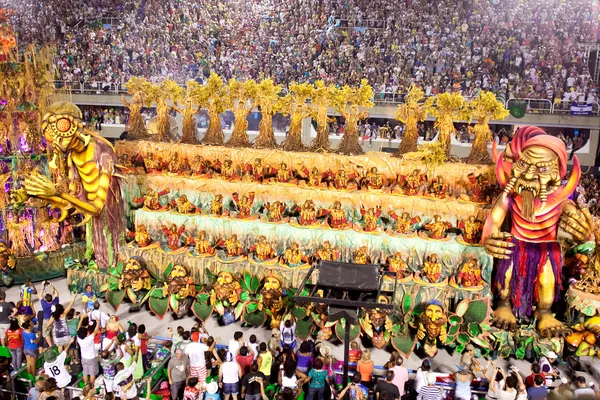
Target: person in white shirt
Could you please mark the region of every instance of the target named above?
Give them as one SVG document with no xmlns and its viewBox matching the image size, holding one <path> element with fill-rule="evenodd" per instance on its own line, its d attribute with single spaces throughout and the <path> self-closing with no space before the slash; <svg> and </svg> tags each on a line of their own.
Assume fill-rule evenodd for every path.
<svg viewBox="0 0 600 400">
<path fill-rule="evenodd" d="M 68 343 L 63 351 L 59 354 L 54 350 L 48 350 L 44 357 L 44 371 L 46 375 L 55 379 L 59 388 L 65 388 L 71 381 L 71 376 L 65 367 L 65 362 L 68 349 L 75 339 L 74 336 Z"/>
<path fill-rule="evenodd" d="M 235 357 L 238 353 L 240 348 L 244 345 L 243 338 L 243 332 L 239 331 L 236 331 L 232 340 L 229 341 L 228 349 L 234 356 Z"/>
<path fill-rule="evenodd" d="M 190 364 L 190 377 L 197 377 L 200 383 L 204 383 L 206 380 L 207 374 L 205 354 L 208 351 L 212 351 L 215 342 L 209 347 L 203 343 L 197 342 L 192 342 L 187 345 L 184 352 L 188 357 Z"/>
<path fill-rule="evenodd" d="M 133 375 L 137 365 L 136 361 L 139 350 L 139 346 L 135 351 L 132 364 L 127 368 L 125 368 L 122 362 L 116 363 L 116 374 L 113 383 L 113 391 L 115 392 L 115 396 L 120 398 L 122 400 L 131 400 L 137 398 L 137 389 L 135 383 L 134 377 Z"/>
<path fill-rule="evenodd" d="M 220 382 L 219 386 L 223 388 L 224 400 L 228 400 L 231 396 L 233 400 L 237 400 L 237 396 L 239 392 L 239 379 L 243 374 L 240 365 L 235 361 L 234 356 L 231 352 L 227 352 L 225 362 L 221 366 L 219 370 L 219 380 Z"/>
<path fill-rule="evenodd" d="M 78 338 L 77 341 L 80 347 L 81 355 L 81 361 L 83 372 L 83 378 L 85 386 L 89 383 L 93 385 L 99 372 L 97 356 L 98 354 L 94 341 L 94 337 L 98 332 L 100 328 L 100 324 L 95 322 L 94 321 L 95 327 L 92 332 L 91 327 L 80 327 L 77 334 Z"/>
<path fill-rule="evenodd" d="M 281 338 L 281 344 L 282 348 L 285 344 L 289 345 L 292 350 L 295 350 L 296 346 L 296 339 L 295 335 L 296 325 L 293 314 L 289 318 L 285 320 L 280 323 Z"/>
<path fill-rule="evenodd" d="M 573 392 L 574 399 L 594 398 L 595 394 L 594 390 L 588 386 L 586 380 L 584 376 L 578 376 L 576 379 L 576 384 L 577 388 Z"/>
</svg>

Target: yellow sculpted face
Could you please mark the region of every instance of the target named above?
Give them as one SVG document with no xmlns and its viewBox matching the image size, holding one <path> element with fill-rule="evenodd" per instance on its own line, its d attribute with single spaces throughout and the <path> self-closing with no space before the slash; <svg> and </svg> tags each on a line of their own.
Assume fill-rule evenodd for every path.
<svg viewBox="0 0 600 400">
<path fill-rule="evenodd" d="M 273 276 L 267 276 L 265 279 L 264 288 L 268 290 L 276 290 L 281 288 L 281 283 L 279 279 Z"/>
<path fill-rule="evenodd" d="M 217 277 L 217 283 L 220 285 L 225 285 L 230 284 L 232 283 L 234 279 L 233 275 L 229 272 L 225 271 L 220 271 Z"/>
<path fill-rule="evenodd" d="M 175 265 L 172 270 L 169 276 L 172 278 L 183 277 L 187 276 L 187 270 L 181 265 Z"/>
<path fill-rule="evenodd" d="M 136 271 L 142 269 L 141 263 L 137 259 L 133 258 L 130 258 L 127 262 L 125 268 L 126 271 Z"/>
<path fill-rule="evenodd" d="M 434 304 L 431 304 L 427 306 L 425 310 L 425 314 L 430 320 L 434 321 L 440 319 L 438 318 L 443 318 L 444 314 L 444 313 L 443 309 L 439 306 Z"/>
<path fill-rule="evenodd" d="M 2 242 L 0 242 L 0 254 L 2 254 L 8 251 L 8 247 L 7 247 L 6 243 Z"/>
<path fill-rule="evenodd" d="M 521 194 L 526 191 L 532 192 L 533 197 L 540 197 L 540 192 L 550 192 L 550 187 L 558 186 L 560 182 L 560 175 L 558 158 L 557 154 L 547 148 L 539 146 L 530 146 L 520 155 L 518 160 L 513 166 L 512 171 L 513 179 L 517 178 L 513 190 L 516 194 Z"/>
</svg>

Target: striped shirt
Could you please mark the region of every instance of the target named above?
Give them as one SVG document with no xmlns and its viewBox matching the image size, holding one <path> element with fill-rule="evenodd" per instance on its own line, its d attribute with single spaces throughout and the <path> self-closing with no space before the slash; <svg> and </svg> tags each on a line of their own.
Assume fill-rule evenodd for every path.
<svg viewBox="0 0 600 400">
<path fill-rule="evenodd" d="M 418 397 L 419 400 L 441 400 L 442 398 L 442 390 L 441 388 L 434 385 L 426 385 L 428 386 L 423 386 L 420 391 Z"/>
</svg>

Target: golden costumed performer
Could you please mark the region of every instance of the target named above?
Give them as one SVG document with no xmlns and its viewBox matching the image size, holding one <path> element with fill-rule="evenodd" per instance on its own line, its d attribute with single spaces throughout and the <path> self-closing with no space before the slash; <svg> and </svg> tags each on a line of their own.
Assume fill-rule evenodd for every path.
<svg viewBox="0 0 600 400">
<path fill-rule="evenodd" d="M 486 252 L 499 260 L 496 276 L 499 301 L 494 314 L 494 325 L 506 329 L 516 329 L 518 316 L 532 316 L 534 304 L 538 330 L 542 336 L 550 337 L 563 335 L 567 329 L 551 315 L 551 305 L 558 300 L 562 284 L 561 279 L 562 260 L 561 249 L 557 239 L 558 227 L 563 228 L 577 242 L 585 241 L 592 230 L 591 219 L 588 210 L 578 210 L 575 204 L 568 199 L 577 186 L 581 173 L 577 156 L 573 160 L 573 170 L 567 184 L 560 185 L 567 172 L 567 152 L 563 141 L 546 133 L 540 128 L 529 126 L 518 129 L 504 153 L 494 157 L 497 161 L 496 174 L 503 191 L 497 199 L 485 224 L 482 237 Z M 502 232 L 501 227 L 508 216 L 511 221 L 511 233 Z"/>
<path fill-rule="evenodd" d="M 25 201 L 29 196 L 42 199 L 52 206 L 61 209 L 61 222 L 71 213 L 84 215 L 81 225 L 91 221 L 92 244 L 97 264 L 103 269 L 112 264 L 122 242 L 125 229 L 125 210 L 120 187 L 118 159 L 110 143 L 103 138 L 86 129 L 83 124 L 81 110 L 71 102 L 57 102 L 48 107 L 42 122 L 42 132 L 53 149 L 54 155 L 49 167 L 62 171 L 67 171 L 67 175 L 58 179 L 65 179 L 68 186 L 63 190 L 63 182 L 53 182 L 44 175 L 34 173 L 24 180 L 23 187 L 16 192 L 17 201 Z"/>
</svg>

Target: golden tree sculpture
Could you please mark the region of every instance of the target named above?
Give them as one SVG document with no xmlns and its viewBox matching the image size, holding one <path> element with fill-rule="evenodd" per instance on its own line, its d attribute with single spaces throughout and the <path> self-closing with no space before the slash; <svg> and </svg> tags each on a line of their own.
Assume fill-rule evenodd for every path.
<svg viewBox="0 0 600 400">
<path fill-rule="evenodd" d="M 233 106 L 232 111 L 234 115 L 234 126 L 231 138 L 226 142 L 226 146 L 231 147 L 247 147 L 251 146 L 247 132 L 248 126 L 247 116 L 255 108 L 255 100 L 257 93 L 257 84 L 255 80 L 238 81 L 233 77 L 229 82 L 229 91 Z"/>
<path fill-rule="evenodd" d="M 169 113 L 174 107 L 173 105 L 169 105 L 168 102 L 170 101 L 175 104 L 183 99 L 185 93 L 184 89 L 171 79 L 165 79 L 159 84 L 152 84 L 148 94 L 147 92 L 148 100 L 156 103 L 157 115 L 157 132 L 153 140 L 163 142 L 173 140 L 170 136 L 171 126 L 169 118 Z"/>
<path fill-rule="evenodd" d="M 424 121 L 430 111 L 435 100 L 433 97 L 425 98 L 425 94 L 423 90 L 412 83 L 408 93 L 406 96 L 404 103 L 398 105 L 395 116 L 397 120 L 405 124 L 404 134 L 401 140 L 398 150 L 394 155 L 398 157 L 410 152 L 414 152 L 418 150 L 418 123 Z"/>
<path fill-rule="evenodd" d="M 151 92 L 152 84 L 142 77 L 133 77 L 126 83 L 128 94 L 132 96 L 132 99 L 129 103 L 124 96 L 120 96 L 123 103 L 129 110 L 129 120 L 126 127 L 128 132 L 128 138 L 140 140 L 148 138 L 148 136 L 141 112 L 148 94 Z M 147 105 L 151 105 L 151 100 Z"/>
<path fill-rule="evenodd" d="M 464 161 L 471 164 L 491 164 L 493 161 L 487 149 L 487 144 L 492 138 L 489 122 L 491 119 L 498 120 L 502 120 L 510 114 L 502 102 L 498 101 L 494 93 L 484 91 L 476 98 L 469 103 L 469 108 L 472 118 L 477 119 L 477 124 L 472 128 L 475 133 L 475 138 L 472 145 L 471 153 Z"/>
<path fill-rule="evenodd" d="M 345 129 L 344 134 L 338 148 L 338 153 L 346 155 L 352 155 L 363 154 L 364 152 L 359 142 L 358 127 L 358 123 L 361 119 L 365 119 L 369 115 L 365 108 L 372 108 L 374 104 L 372 100 L 374 95 L 373 90 L 366 79 L 363 79 L 359 87 L 351 87 L 347 85 L 338 90 L 332 91 L 332 104 L 345 120 Z"/>
<path fill-rule="evenodd" d="M 469 109 L 464 97 L 457 91 L 452 93 L 443 93 L 436 96 L 435 105 L 428 110 L 432 116 L 437 117 L 433 127 L 439 131 L 438 137 L 438 141 L 447 158 L 450 156 L 451 144 L 451 137 L 455 134 L 456 130 L 454 125 L 454 121 L 463 120 L 470 120 Z"/>
<path fill-rule="evenodd" d="M 224 144 L 224 135 L 220 118 L 220 114 L 228 110 L 231 106 L 231 98 L 229 94 L 229 86 L 224 84 L 222 78 L 212 71 L 206 84 L 198 88 L 198 91 L 194 94 L 199 105 L 208 109 L 209 124 L 204 137 L 201 141 L 202 144 L 219 146 Z"/>
<path fill-rule="evenodd" d="M 311 150 L 315 152 L 330 152 L 329 129 L 328 123 L 336 120 L 327 115 L 328 109 L 337 90 L 334 86 L 326 85 L 322 79 L 315 82 L 315 86 L 313 94 L 311 98 L 310 109 L 312 118 L 317 122 L 317 136 L 311 144 Z"/>
<path fill-rule="evenodd" d="M 197 136 L 197 131 L 196 122 L 194 117 L 200 109 L 198 105 L 198 99 L 196 95 L 203 86 L 194 80 L 188 80 L 186 84 L 187 89 L 185 94 L 184 107 L 182 108 L 176 106 L 174 107 L 179 113 L 183 115 L 182 132 L 179 142 L 187 144 L 198 144 Z"/>
<path fill-rule="evenodd" d="M 282 145 L 282 149 L 288 151 L 304 151 L 305 147 L 302 142 L 302 120 L 310 115 L 310 106 L 306 103 L 308 99 L 312 97 L 314 87 L 310 84 L 306 83 L 301 83 L 292 82 L 288 87 L 288 93 L 283 99 L 283 103 L 282 112 L 290 115 L 290 124 L 288 134 L 286 139 Z"/>
<path fill-rule="evenodd" d="M 258 84 L 255 102 L 258 107 L 262 117 L 259 126 L 259 133 L 254 142 L 254 148 L 275 148 L 278 146 L 275 138 L 272 120 L 274 114 L 281 111 L 284 105 L 284 101 L 280 94 L 282 90 L 282 86 L 274 83 L 272 79 L 264 79 Z"/>
</svg>

